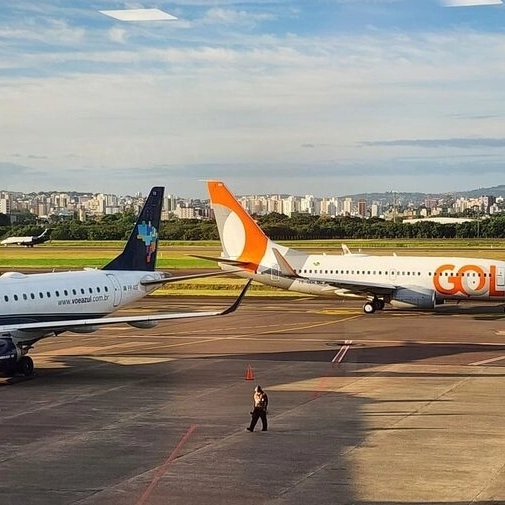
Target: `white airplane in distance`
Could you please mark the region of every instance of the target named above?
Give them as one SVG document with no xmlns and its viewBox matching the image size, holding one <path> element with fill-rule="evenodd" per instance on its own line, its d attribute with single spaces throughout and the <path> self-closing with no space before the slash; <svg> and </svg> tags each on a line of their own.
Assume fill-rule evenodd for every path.
<svg viewBox="0 0 505 505">
<path fill-rule="evenodd" d="M 95 331 L 102 325 L 125 323 L 138 328 L 152 328 L 161 320 L 167 320 L 224 315 L 234 311 L 239 305 L 248 287 L 248 283 L 234 303 L 225 310 L 201 312 L 152 314 L 135 316 L 105 317 L 126 305 L 139 300 L 165 283 L 194 278 L 222 275 L 223 271 L 179 276 L 171 276 L 155 270 L 159 227 L 164 187 L 154 187 L 146 201 L 122 253 L 100 270 L 87 268 L 81 271 L 59 272 L 26 275 L 18 272 L 8 272 L 0 276 L 0 371 L 7 375 L 20 374 L 33 375 L 34 365 L 32 360 L 27 354 L 35 342 L 46 337 L 56 336 L 64 332 L 89 333 Z"/>
<path fill-rule="evenodd" d="M 342 255 L 328 254 L 308 254 L 280 245 L 269 239 L 221 181 L 207 181 L 208 189 L 217 224 L 223 251 L 220 258 L 200 257 L 217 261 L 223 270 L 240 267 L 242 271 L 234 274 L 271 286 L 307 294 L 365 299 L 363 310 L 367 315 L 383 309 L 386 303 L 405 309 L 431 309 L 447 300 L 472 300 L 498 302 L 505 302 L 505 262 L 490 259 L 450 257 L 422 257 L 378 256 L 362 254 L 352 254 L 345 245 Z"/>
<path fill-rule="evenodd" d="M 36 236 L 28 236 L 10 237 L 3 239 L 0 243 L 5 246 L 10 245 L 22 245 L 26 247 L 32 247 L 35 245 L 40 244 L 49 240 L 48 230 L 50 230 L 46 228 L 40 235 Z"/>
</svg>

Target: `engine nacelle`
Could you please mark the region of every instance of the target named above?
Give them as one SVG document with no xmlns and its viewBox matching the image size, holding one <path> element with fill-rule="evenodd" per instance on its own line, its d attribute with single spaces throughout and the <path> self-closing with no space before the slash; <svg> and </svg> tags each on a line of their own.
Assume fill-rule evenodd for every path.
<svg viewBox="0 0 505 505">
<path fill-rule="evenodd" d="M 421 287 L 413 286 L 409 288 L 399 288 L 392 293 L 390 301 L 391 305 L 400 308 L 434 309 L 436 302 L 436 292 L 433 290 Z"/>
<path fill-rule="evenodd" d="M 135 327 L 141 329 L 148 329 L 156 327 L 158 325 L 158 321 L 135 321 L 131 322 L 126 323 L 133 327 Z"/>
<path fill-rule="evenodd" d="M 0 338 L 0 372 L 9 372 L 15 368 L 16 364 L 20 357 L 20 351 L 19 349 L 10 338 Z"/>
<path fill-rule="evenodd" d="M 97 326 L 90 325 L 92 326 L 76 326 L 69 329 L 68 331 L 79 334 L 85 334 L 92 333 L 98 330 L 100 328 Z"/>
</svg>

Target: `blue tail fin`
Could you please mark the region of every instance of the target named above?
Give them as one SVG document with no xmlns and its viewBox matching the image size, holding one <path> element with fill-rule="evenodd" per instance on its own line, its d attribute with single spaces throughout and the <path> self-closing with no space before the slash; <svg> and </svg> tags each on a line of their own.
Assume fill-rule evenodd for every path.
<svg viewBox="0 0 505 505">
<path fill-rule="evenodd" d="M 164 187 L 153 187 L 141 211 L 126 245 L 122 253 L 106 265 L 102 270 L 122 270 L 153 271 L 155 267 L 156 258 L 163 197 L 164 191 Z"/>
</svg>

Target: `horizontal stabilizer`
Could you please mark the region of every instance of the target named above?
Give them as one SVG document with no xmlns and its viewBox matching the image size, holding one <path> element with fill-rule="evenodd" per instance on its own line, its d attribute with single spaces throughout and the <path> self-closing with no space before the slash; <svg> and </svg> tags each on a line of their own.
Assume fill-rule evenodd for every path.
<svg viewBox="0 0 505 505">
<path fill-rule="evenodd" d="M 145 286 L 154 285 L 159 285 L 186 280 L 196 279 L 200 278 L 226 275 L 242 271 L 241 269 L 236 269 L 238 270 L 224 271 L 221 270 L 217 271 L 200 273 L 177 276 L 171 276 L 169 275 L 163 278 L 159 279 L 153 279 L 141 280 L 140 284 Z"/>
<path fill-rule="evenodd" d="M 284 257 L 277 248 L 272 248 L 272 251 L 274 254 L 279 266 L 279 268 L 283 276 L 294 278 L 300 278 L 300 277 Z"/>
<path fill-rule="evenodd" d="M 227 263 L 233 265 L 241 265 L 245 266 L 250 264 L 250 262 L 235 259 L 220 257 L 215 257 L 199 255 L 189 255 L 192 257 L 206 260 L 224 263 Z"/>
</svg>

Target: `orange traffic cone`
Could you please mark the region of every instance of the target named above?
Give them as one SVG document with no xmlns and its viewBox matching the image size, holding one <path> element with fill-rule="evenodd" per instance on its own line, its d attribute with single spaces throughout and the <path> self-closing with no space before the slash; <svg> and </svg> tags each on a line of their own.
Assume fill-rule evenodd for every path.
<svg viewBox="0 0 505 505">
<path fill-rule="evenodd" d="M 245 379 L 248 380 L 254 380 L 254 376 L 253 369 L 252 371 L 251 365 L 248 365 L 246 372 Z"/>
</svg>

